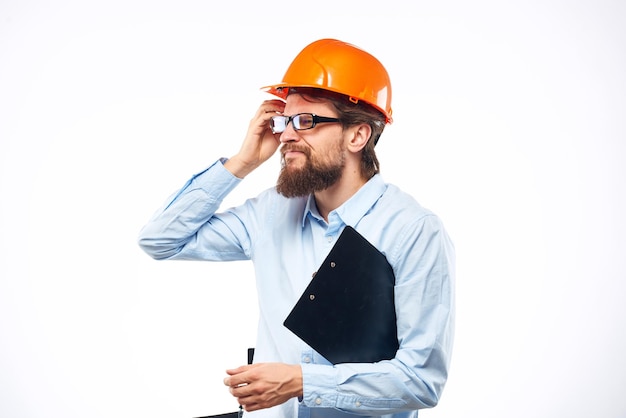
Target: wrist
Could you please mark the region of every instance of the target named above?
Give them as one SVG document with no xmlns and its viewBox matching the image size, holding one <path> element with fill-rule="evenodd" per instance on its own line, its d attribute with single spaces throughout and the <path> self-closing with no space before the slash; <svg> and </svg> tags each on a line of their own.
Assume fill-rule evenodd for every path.
<svg viewBox="0 0 626 418">
<path fill-rule="evenodd" d="M 304 391 L 303 388 L 303 376 L 302 369 L 300 365 L 293 365 L 294 373 L 294 389 L 295 391 L 294 396 L 298 398 L 299 402 L 302 399 Z"/>
<path fill-rule="evenodd" d="M 227 160 L 223 163 L 224 167 L 229 171 L 235 176 L 241 179 L 245 177 L 257 167 L 258 167 L 258 164 L 254 164 L 244 161 L 236 155 Z"/>
</svg>

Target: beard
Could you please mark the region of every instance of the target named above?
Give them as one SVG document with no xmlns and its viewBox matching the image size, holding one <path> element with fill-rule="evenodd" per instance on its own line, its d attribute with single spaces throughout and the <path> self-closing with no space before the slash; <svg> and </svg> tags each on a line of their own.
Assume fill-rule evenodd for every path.
<svg viewBox="0 0 626 418">
<path fill-rule="evenodd" d="M 285 145 L 281 150 L 282 157 L 281 161 L 282 165 L 276 185 L 276 189 L 278 193 L 288 198 L 308 196 L 309 194 L 326 189 L 335 184 L 341 177 L 345 164 L 345 154 L 343 149 L 331 150 L 332 154 L 336 155 L 335 160 L 326 162 L 319 161 L 312 157 L 310 149 L 305 147 L 300 147 L 292 145 Z M 285 152 L 292 150 L 299 151 L 303 153 L 306 159 L 304 166 L 298 168 L 291 166 L 289 162 L 284 159 Z"/>
</svg>

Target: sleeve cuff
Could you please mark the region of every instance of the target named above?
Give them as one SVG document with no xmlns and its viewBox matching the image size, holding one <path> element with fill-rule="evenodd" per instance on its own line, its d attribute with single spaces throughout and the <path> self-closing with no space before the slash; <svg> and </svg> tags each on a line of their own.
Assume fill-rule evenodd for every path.
<svg viewBox="0 0 626 418">
<path fill-rule="evenodd" d="M 337 402 L 336 396 L 336 371 L 333 366 L 309 364 L 301 364 L 303 376 L 303 395 L 300 402 L 309 407 L 319 407 L 330 408 L 335 407 Z"/>
<path fill-rule="evenodd" d="M 201 189 L 211 196 L 219 190 L 219 195 L 213 197 L 214 200 L 221 200 L 233 190 L 242 180 L 234 175 L 224 167 L 224 162 L 228 160 L 225 158 L 221 158 L 206 169 L 194 175 L 190 181 L 189 187 Z"/>
</svg>

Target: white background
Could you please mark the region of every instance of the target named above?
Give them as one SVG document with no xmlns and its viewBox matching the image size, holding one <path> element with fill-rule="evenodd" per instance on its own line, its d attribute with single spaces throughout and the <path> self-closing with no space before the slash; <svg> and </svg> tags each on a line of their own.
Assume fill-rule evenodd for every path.
<svg viewBox="0 0 626 418">
<path fill-rule="evenodd" d="M 246 348 L 254 344 L 257 314 L 252 268 L 248 263 L 155 262 L 135 245 L 139 229 L 170 193 L 216 158 L 236 153 L 253 112 L 264 97 L 258 87 L 279 81 L 290 62 L 306 43 L 331 36 L 357 45 L 379 57 L 393 78 L 395 122 L 385 131 L 378 147 L 384 179 L 400 186 L 442 217 L 458 249 L 456 344 L 449 383 L 438 407 L 420 414 L 424 417 L 587 417 L 620 418 L 626 416 L 626 332 L 624 300 L 626 293 L 626 169 L 626 4 L 620 1 L 386 1 L 242 2 L 117 0 L 75 1 L 2 0 L 0 10 L 0 417 L 189 417 L 230 411 L 237 406 L 221 383 L 225 369 L 246 362 Z M 224 204 L 234 205 L 274 184 L 279 162 L 275 158 L 248 178 Z"/>
</svg>

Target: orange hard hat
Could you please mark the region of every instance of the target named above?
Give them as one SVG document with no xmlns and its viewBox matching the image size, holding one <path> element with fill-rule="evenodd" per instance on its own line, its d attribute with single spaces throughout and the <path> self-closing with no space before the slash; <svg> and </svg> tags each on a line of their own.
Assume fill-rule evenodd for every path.
<svg viewBox="0 0 626 418">
<path fill-rule="evenodd" d="M 301 51 L 291 63 L 280 83 L 264 87 L 262 89 L 283 99 L 287 98 L 289 87 L 308 87 L 324 89 L 348 96 L 352 102 L 357 103 L 361 101 L 365 102 L 382 112 L 388 124 L 392 122 L 391 96 L 391 85 L 388 73 L 378 59 L 361 49 L 348 43 L 333 39 L 321 39 L 310 44 Z"/>
</svg>

